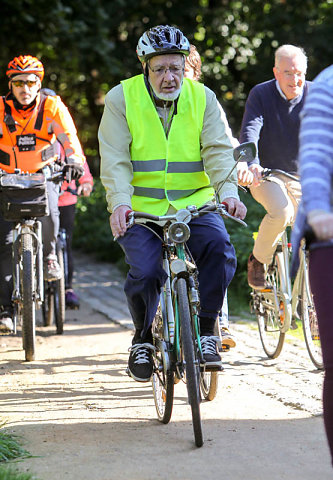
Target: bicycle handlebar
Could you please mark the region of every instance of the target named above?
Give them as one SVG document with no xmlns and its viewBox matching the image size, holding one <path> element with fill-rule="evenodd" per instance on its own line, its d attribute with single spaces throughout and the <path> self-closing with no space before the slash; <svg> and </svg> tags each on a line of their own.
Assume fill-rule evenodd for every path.
<svg viewBox="0 0 333 480">
<path fill-rule="evenodd" d="M 158 216 L 143 212 L 132 211 L 128 211 L 127 216 L 128 227 L 130 227 L 135 223 L 135 219 L 143 219 L 150 220 L 154 222 L 179 221 L 186 223 L 189 223 L 191 219 L 201 216 L 209 212 L 216 212 L 225 217 L 229 218 L 238 223 L 246 227 L 248 226 L 244 221 L 228 213 L 227 208 L 225 204 L 221 203 L 221 204 L 208 205 L 199 209 L 195 206 L 191 206 L 184 209 L 179 210 L 174 214 Z"/>
<path fill-rule="evenodd" d="M 291 179 L 292 180 L 299 182 L 300 180 L 299 178 L 294 175 L 279 169 L 274 169 L 264 168 L 261 173 L 262 174 L 262 178 L 263 180 L 268 178 L 271 175 L 278 174 L 283 175 Z"/>
</svg>

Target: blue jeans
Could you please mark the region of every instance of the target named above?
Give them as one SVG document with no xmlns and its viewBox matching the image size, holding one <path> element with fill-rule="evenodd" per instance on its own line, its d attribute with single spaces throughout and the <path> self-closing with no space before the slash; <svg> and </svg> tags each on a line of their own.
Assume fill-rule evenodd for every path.
<svg viewBox="0 0 333 480">
<path fill-rule="evenodd" d="M 236 257 L 234 248 L 231 243 L 222 218 L 218 214 L 209 213 L 201 217 L 193 219 L 190 223 L 191 236 L 187 244 L 198 268 L 198 275 L 200 299 L 200 322 L 201 334 L 206 329 L 211 330 L 218 314 L 221 309 L 225 292 L 234 275 L 236 268 Z M 133 322 L 136 329 L 136 338 L 139 334 L 142 340 L 149 338 L 150 328 L 158 306 L 160 291 L 167 277 L 162 265 L 162 243 L 153 233 L 141 225 L 136 224 L 117 240 L 124 251 L 126 262 L 130 266 L 124 288 Z M 150 223 L 149 225 L 156 231 L 162 233 L 162 228 Z"/>
</svg>

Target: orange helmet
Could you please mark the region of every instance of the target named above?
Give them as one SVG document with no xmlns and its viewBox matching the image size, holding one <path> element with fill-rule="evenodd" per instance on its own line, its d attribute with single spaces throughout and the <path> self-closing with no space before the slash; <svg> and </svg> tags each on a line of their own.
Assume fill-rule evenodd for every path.
<svg viewBox="0 0 333 480">
<path fill-rule="evenodd" d="M 28 55 L 24 55 L 16 57 L 9 62 L 6 74 L 10 78 L 15 75 L 24 74 L 33 74 L 37 75 L 42 82 L 44 75 L 44 68 L 42 63 L 35 57 Z"/>
</svg>

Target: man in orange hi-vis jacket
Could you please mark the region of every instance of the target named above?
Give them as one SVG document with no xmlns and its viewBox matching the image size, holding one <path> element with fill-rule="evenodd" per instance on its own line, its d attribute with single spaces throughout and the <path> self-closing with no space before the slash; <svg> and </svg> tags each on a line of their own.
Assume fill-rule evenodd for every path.
<svg viewBox="0 0 333 480">
<path fill-rule="evenodd" d="M 47 178 L 51 176 L 54 163 L 58 158 L 58 152 L 54 145 L 57 140 L 62 144 L 66 155 L 66 162 L 64 169 L 68 180 L 79 178 L 84 173 L 83 164 L 85 160 L 73 120 L 67 108 L 58 96 L 49 96 L 40 92 L 44 73 L 43 64 L 35 57 L 26 55 L 16 57 L 9 62 L 6 74 L 9 79 L 9 93 L 4 97 L 0 97 L 0 168 L 4 174 L 14 173 L 16 169 L 27 173 L 43 172 Z M 4 220 L 0 214 L 0 333 L 7 333 L 13 330 L 11 297 L 12 293 L 12 278 L 11 249 L 13 224 Z M 62 274 L 55 253 L 56 240 L 59 228 L 59 213 L 58 206 L 59 186 L 49 181 L 47 185 L 50 215 L 42 218 L 43 228 L 43 243 L 45 266 L 45 275 L 47 280 L 55 280 L 60 278 Z"/>
</svg>

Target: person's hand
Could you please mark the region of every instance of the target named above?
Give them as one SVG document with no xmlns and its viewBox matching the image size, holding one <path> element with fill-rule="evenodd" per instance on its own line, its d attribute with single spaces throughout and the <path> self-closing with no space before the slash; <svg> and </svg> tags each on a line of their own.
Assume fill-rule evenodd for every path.
<svg viewBox="0 0 333 480">
<path fill-rule="evenodd" d="M 253 181 L 254 177 L 253 173 L 252 173 L 248 167 L 248 166 L 247 162 L 239 162 L 237 165 L 237 169 L 238 181 L 239 185 L 246 186 L 251 185 Z"/>
<path fill-rule="evenodd" d="M 256 164 L 252 164 L 249 168 L 250 171 L 253 175 L 253 179 L 252 186 L 256 187 L 257 186 L 259 185 L 261 176 L 261 172 L 263 169 L 264 168 L 260 166 L 262 165 Z"/>
<path fill-rule="evenodd" d="M 227 204 L 227 210 L 229 214 L 237 218 L 244 219 L 246 215 L 247 211 L 247 209 L 243 202 L 237 199 L 232 197 L 228 197 L 223 200 L 223 203 Z"/>
<path fill-rule="evenodd" d="M 127 229 L 126 222 L 126 213 L 131 209 L 129 206 L 125 205 L 121 205 L 115 209 L 110 217 L 110 224 L 113 236 L 116 240 L 119 237 L 124 235 Z"/>
<path fill-rule="evenodd" d="M 77 190 L 78 195 L 82 195 L 81 194 L 86 197 L 89 197 L 92 191 L 92 187 L 91 183 L 87 182 L 80 184 Z"/>
<path fill-rule="evenodd" d="M 315 235 L 318 240 L 327 240 L 333 238 L 333 213 L 325 212 L 320 212 L 319 214 L 313 215 L 308 218 L 308 222 L 313 230 Z"/>
<path fill-rule="evenodd" d="M 79 178 L 81 178 L 84 173 L 84 169 L 82 165 L 78 163 L 69 163 L 65 164 L 63 169 L 65 178 L 65 180 L 69 183 L 73 180 L 79 180 Z"/>
</svg>

